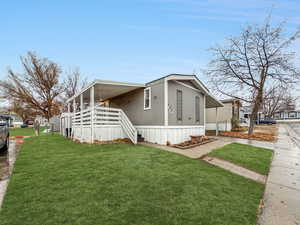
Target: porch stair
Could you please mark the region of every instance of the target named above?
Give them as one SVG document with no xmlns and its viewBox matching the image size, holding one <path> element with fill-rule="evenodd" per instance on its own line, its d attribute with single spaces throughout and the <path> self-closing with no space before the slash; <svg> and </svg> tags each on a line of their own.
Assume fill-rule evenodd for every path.
<svg viewBox="0 0 300 225">
<path fill-rule="evenodd" d="M 95 108 L 94 124 L 99 125 L 109 125 L 113 124 L 116 125 L 120 125 L 122 129 L 124 132 L 132 142 L 132 143 L 137 144 L 137 131 L 127 116 L 122 109 L 116 108 L 97 106 Z"/>
<path fill-rule="evenodd" d="M 136 129 L 131 122 L 127 116 L 124 112 L 123 110 L 119 109 L 120 117 L 120 123 L 123 130 L 134 144 L 137 144 L 138 138 L 137 130 Z"/>
</svg>

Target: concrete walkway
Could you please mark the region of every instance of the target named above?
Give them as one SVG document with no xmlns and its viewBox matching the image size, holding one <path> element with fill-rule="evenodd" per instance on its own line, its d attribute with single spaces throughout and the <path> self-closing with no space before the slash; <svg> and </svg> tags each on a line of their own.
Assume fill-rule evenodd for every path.
<svg viewBox="0 0 300 225">
<path fill-rule="evenodd" d="M 232 140 L 228 139 L 218 139 L 218 140 L 203 145 L 197 146 L 193 148 L 189 149 L 181 149 L 173 147 L 162 145 L 144 142 L 140 143 L 141 144 L 147 146 L 159 148 L 167 151 L 172 152 L 183 155 L 187 157 L 196 159 L 201 157 L 207 154 L 213 150 L 215 149 L 231 143 L 233 142 Z"/>
<path fill-rule="evenodd" d="M 265 184 L 266 180 L 266 176 L 260 174 L 255 172 L 239 166 L 232 163 L 228 161 L 224 160 L 214 157 L 209 156 L 205 156 L 205 157 L 201 159 L 209 163 L 210 164 L 220 167 L 231 172 L 247 178 L 250 179 L 255 180 L 255 181 L 260 183 Z"/>
<path fill-rule="evenodd" d="M 192 148 L 188 149 L 181 149 L 169 146 L 150 143 L 145 142 L 141 142 L 140 144 L 152 147 L 156 147 L 167 151 L 172 152 L 183 155 L 190 158 L 196 158 L 194 159 L 200 158 L 209 153 L 213 150 L 217 148 L 223 147 L 225 145 L 232 143 L 238 143 L 250 145 L 258 147 L 266 148 L 274 150 L 275 148 L 275 143 L 252 140 L 242 139 L 227 137 L 218 136 L 216 141 L 212 142 Z M 216 137 L 211 137 L 214 138 Z"/>
<path fill-rule="evenodd" d="M 300 149 L 294 140 L 293 133 L 287 124 L 279 124 L 278 142 L 274 146 L 274 157 L 271 166 L 267 182 L 264 198 L 264 207 L 261 215 L 258 221 L 259 225 L 300 225 Z"/>
<path fill-rule="evenodd" d="M 9 181 L 9 178 L 12 173 L 13 167 L 16 160 L 16 154 L 17 156 L 16 147 L 16 142 L 14 140 L 10 140 L 10 144 L 8 152 L 8 156 L 9 170 L 9 176 L 4 179 L 5 180 L 0 180 L 0 209 L 1 209 L 4 198 Z"/>
</svg>

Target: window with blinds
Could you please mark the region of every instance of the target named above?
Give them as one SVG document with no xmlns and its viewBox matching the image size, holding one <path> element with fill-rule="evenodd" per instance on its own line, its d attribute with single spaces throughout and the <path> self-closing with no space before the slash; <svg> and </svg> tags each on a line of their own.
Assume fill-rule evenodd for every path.
<svg viewBox="0 0 300 225">
<path fill-rule="evenodd" d="M 151 108 L 151 88 L 149 87 L 147 88 L 145 88 L 144 91 L 144 110 L 152 109 Z"/>
<path fill-rule="evenodd" d="M 196 122 L 200 122 L 200 98 L 201 97 L 197 96 L 195 98 L 195 118 Z"/>
<path fill-rule="evenodd" d="M 177 90 L 177 119 L 178 121 L 182 121 L 183 112 L 183 108 L 182 101 L 183 101 L 182 96 L 182 92 L 181 90 Z"/>
</svg>

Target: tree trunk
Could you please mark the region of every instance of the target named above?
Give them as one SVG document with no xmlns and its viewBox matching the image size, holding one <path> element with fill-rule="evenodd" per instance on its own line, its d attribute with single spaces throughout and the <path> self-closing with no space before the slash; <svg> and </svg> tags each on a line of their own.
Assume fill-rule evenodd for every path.
<svg viewBox="0 0 300 225">
<path fill-rule="evenodd" d="M 256 102 L 251 113 L 250 120 L 250 124 L 248 132 L 248 135 L 252 135 L 254 130 L 255 120 L 256 120 L 259 107 L 258 103 Z"/>
<path fill-rule="evenodd" d="M 252 135 L 254 130 L 255 121 L 257 118 L 257 114 L 261 106 L 263 97 L 263 92 L 260 90 L 259 89 L 257 96 L 255 100 L 254 106 L 251 113 L 250 120 L 250 124 L 248 132 L 248 135 Z"/>
</svg>

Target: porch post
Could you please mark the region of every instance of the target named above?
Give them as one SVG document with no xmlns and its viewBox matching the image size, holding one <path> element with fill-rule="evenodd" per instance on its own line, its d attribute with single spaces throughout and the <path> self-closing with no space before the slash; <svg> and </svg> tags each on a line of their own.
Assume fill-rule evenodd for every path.
<svg viewBox="0 0 300 225">
<path fill-rule="evenodd" d="M 76 109 L 76 98 L 74 98 L 73 101 L 73 121 L 75 119 Z M 75 134 L 74 127 L 73 125 L 72 128 L 72 133 Z M 73 137 L 74 139 L 74 136 Z"/>
<path fill-rule="evenodd" d="M 94 143 L 94 109 L 95 111 L 94 107 L 95 103 L 94 105 L 94 86 L 92 86 L 90 90 L 90 102 L 91 118 L 91 143 Z"/>
<path fill-rule="evenodd" d="M 167 127 L 169 123 L 168 122 L 168 80 L 166 77 L 164 80 L 164 125 L 166 129 L 162 129 L 164 130 L 164 134 L 165 144 L 167 144 L 168 140 L 168 131 Z"/>
<path fill-rule="evenodd" d="M 70 103 L 67 103 L 67 112 L 68 110 L 67 119 L 67 123 L 65 128 L 66 128 L 68 129 L 64 131 L 67 132 L 66 135 L 68 137 L 69 137 L 69 133 L 70 121 Z"/>
<path fill-rule="evenodd" d="M 218 107 L 216 107 L 216 135 L 217 137 L 219 132 L 218 123 Z"/>
<path fill-rule="evenodd" d="M 164 125 L 167 126 L 168 126 L 168 81 L 166 77 L 164 80 Z"/>
<path fill-rule="evenodd" d="M 204 104 L 203 102 L 204 106 L 204 117 L 203 121 L 204 129 L 204 134 L 205 136 L 206 128 L 206 96 L 204 93 Z"/>
<path fill-rule="evenodd" d="M 80 118 L 81 126 L 81 133 L 80 142 L 84 141 L 83 140 L 83 94 L 80 94 L 80 116 L 81 120 Z"/>
</svg>

